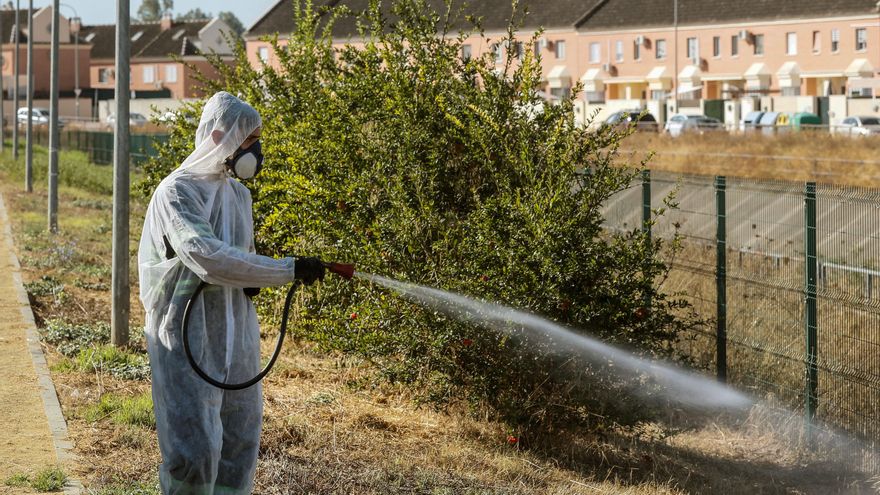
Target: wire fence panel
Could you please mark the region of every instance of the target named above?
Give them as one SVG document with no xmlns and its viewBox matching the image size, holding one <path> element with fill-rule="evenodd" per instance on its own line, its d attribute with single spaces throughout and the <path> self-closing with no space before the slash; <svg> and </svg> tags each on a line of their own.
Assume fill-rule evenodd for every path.
<svg viewBox="0 0 880 495">
<path fill-rule="evenodd" d="M 97 164 L 108 164 L 113 163 L 114 134 L 112 132 L 75 129 L 64 129 L 59 132 L 59 143 L 60 149 L 81 151 L 87 154 L 91 162 Z M 130 151 L 131 164 L 136 166 L 141 165 L 151 158 L 158 156 L 159 149 L 169 138 L 167 134 L 131 134 Z M 43 127 L 33 128 L 33 140 L 35 145 L 42 146 L 48 145 L 48 129 Z"/>
<path fill-rule="evenodd" d="M 815 216 L 808 216 L 805 183 L 734 178 L 722 181 L 724 200 L 717 203 L 718 182 L 706 177 L 654 172 L 650 178 L 651 207 L 662 208 L 669 197 L 675 206 L 656 219 L 651 232 L 654 239 L 679 240 L 679 249 L 665 253 L 671 268 L 664 290 L 684 296 L 708 325 L 683 338 L 681 349 L 697 364 L 711 370 L 716 363 L 716 316 L 724 315 L 726 331 L 726 365 L 723 375 L 734 385 L 799 411 L 817 402 L 816 418 L 864 439 L 873 450 L 880 439 L 880 190 L 824 185 L 815 187 Z M 642 189 L 638 181 L 613 197 L 604 208 L 606 229 L 633 230 L 641 227 Z M 808 374 L 807 259 L 816 268 L 815 373 Z M 807 225 L 816 230 L 815 254 L 808 258 L 806 251 Z M 726 258 L 723 273 L 718 269 L 719 247 Z M 726 305 L 716 297 L 716 287 L 723 287 Z M 724 215 L 726 231 L 718 232 L 719 215 Z"/>
</svg>

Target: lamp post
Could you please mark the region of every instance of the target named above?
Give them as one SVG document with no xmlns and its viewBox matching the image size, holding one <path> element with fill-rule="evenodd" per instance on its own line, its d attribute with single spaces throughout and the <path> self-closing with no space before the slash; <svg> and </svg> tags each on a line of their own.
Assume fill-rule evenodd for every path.
<svg viewBox="0 0 880 495">
<path fill-rule="evenodd" d="M 678 6 L 678 0 L 673 0 L 673 13 L 674 35 L 674 83 L 673 87 L 674 99 L 674 107 L 673 112 L 678 114 L 679 104 L 679 97 L 678 93 L 679 89 L 678 78 Z"/>
<path fill-rule="evenodd" d="M 20 7 L 19 0 L 16 0 L 14 42 L 15 49 L 14 58 L 14 75 L 13 98 L 14 102 L 13 107 L 13 156 L 14 160 L 18 160 L 19 154 L 19 126 L 17 114 L 20 103 L 19 101 L 20 71 L 19 57 L 20 43 Z"/>
</svg>

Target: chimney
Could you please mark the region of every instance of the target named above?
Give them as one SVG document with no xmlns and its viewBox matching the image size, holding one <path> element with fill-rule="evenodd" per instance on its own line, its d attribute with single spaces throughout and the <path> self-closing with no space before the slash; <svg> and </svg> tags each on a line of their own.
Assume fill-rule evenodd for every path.
<svg viewBox="0 0 880 495">
<path fill-rule="evenodd" d="M 161 31 L 165 31 L 172 28 L 173 21 L 172 15 L 170 11 L 166 11 L 162 16 L 160 23 Z"/>
</svg>

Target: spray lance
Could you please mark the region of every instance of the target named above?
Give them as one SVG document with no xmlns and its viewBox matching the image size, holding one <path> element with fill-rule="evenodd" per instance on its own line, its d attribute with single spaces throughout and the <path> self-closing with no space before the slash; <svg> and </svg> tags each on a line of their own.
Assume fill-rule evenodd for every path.
<svg viewBox="0 0 880 495">
<path fill-rule="evenodd" d="M 286 333 L 289 313 L 294 293 L 301 282 L 297 279 L 291 285 L 286 295 L 279 334 L 274 351 L 270 359 L 263 369 L 257 375 L 246 381 L 234 384 L 221 382 L 211 377 L 201 369 L 195 361 L 189 344 L 188 333 L 188 324 L 193 303 L 207 284 L 203 280 L 198 286 L 186 304 L 183 316 L 182 327 L 182 339 L 187 360 L 193 369 L 203 380 L 216 387 L 228 390 L 239 390 L 247 388 L 261 381 L 272 369 L 280 353 Z M 353 264 L 349 264 L 330 262 L 321 262 L 327 270 L 349 280 L 354 276 L 355 268 Z"/>
</svg>

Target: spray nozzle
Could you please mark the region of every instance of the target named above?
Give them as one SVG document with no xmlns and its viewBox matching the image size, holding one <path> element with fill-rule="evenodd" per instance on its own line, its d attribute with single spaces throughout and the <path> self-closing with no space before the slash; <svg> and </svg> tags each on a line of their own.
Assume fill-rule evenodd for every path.
<svg viewBox="0 0 880 495">
<path fill-rule="evenodd" d="M 336 274 L 346 279 L 350 279 L 353 278 L 355 270 L 355 264 L 350 264 L 331 262 L 323 262 L 324 267 L 331 272 Z"/>
</svg>

